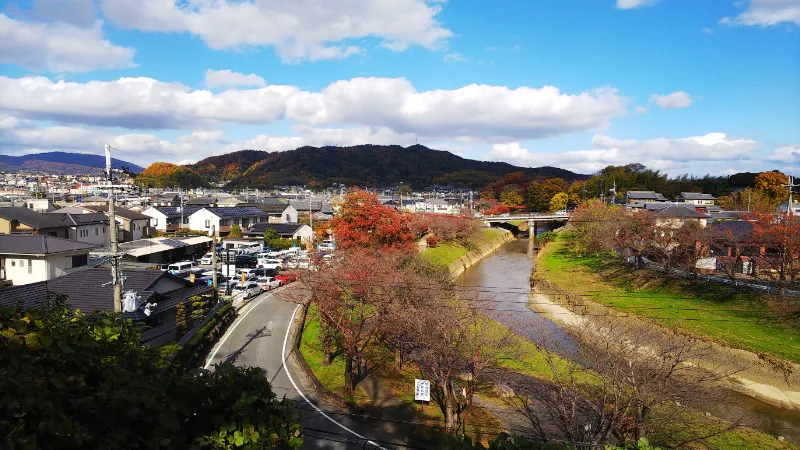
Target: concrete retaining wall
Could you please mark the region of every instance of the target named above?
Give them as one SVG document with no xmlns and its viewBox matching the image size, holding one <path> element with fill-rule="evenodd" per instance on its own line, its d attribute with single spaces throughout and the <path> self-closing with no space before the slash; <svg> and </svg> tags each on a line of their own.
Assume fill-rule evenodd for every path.
<svg viewBox="0 0 800 450">
<path fill-rule="evenodd" d="M 499 237 L 487 241 L 483 243 L 476 249 L 471 251 L 464 256 L 453 262 L 448 266 L 449 271 L 454 279 L 462 274 L 470 267 L 482 259 L 495 251 L 504 244 L 514 239 L 513 234 L 509 231 L 497 228 L 501 233 Z"/>
</svg>

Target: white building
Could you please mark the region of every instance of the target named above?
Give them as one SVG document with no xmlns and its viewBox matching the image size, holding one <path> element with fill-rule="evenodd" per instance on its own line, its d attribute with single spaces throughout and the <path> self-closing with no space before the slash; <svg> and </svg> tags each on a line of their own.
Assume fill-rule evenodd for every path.
<svg viewBox="0 0 800 450">
<path fill-rule="evenodd" d="M 26 284 L 49 280 L 65 274 L 71 269 L 88 265 L 88 253 L 94 246 L 79 242 L 43 235 L 0 235 L 0 280 L 17 285 Z"/>
<path fill-rule="evenodd" d="M 62 221 L 68 230 L 69 239 L 75 241 L 99 247 L 104 247 L 109 245 L 111 239 L 109 221 L 108 217 L 102 213 L 80 214 L 69 214 L 51 213 L 54 215 L 62 216 Z"/>
<path fill-rule="evenodd" d="M 442 199 L 430 199 L 413 204 L 410 207 L 413 212 L 424 213 L 447 214 L 459 214 L 461 211 L 461 207 L 457 205 L 451 204 Z"/>
<path fill-rule="evenodd" d="M 267 222 L 267 214 L 256 207 L 204 207 L 189 216 L 189 228 L 193 230 L 207 231 L 211 231 L 212 226 L 215 227 L 217 236 L 229 234 L 232 225 L 238 225 L 243 232 L 252 225 L 259 223 Z"/>
<path fill-rule="evenodd" d="M 304 243 L 312 241 L 314 234 L 313 229 L 308 225 L 300 223 L 259 223 L 252 226 L 248 229 L 244 231 L 244 235 L 250 237 L 262 237 L 267 229 L 275 230 L 280 238 L 294 239 L 299 243 Z"/>
<path fill-rule="evenodd" d="M 115 217 L 118 224 L 118 234 L 120 242 L 124 242 L 133 241 L 149 237 L 152 233 L 153 229 L 150 225 L 151 217 L 142 214 L 122 207 L 115 207 Z M 56 213 L 81 213 L 85 214 L 98 213 L 108 213 L 108 204 L 96 205 L 90 205 L 82 203 L 57 210 Z"/>
<path fill-rule="evenodd" d="M 678 202 L 691 204 L 701 206 L 707 206 L 715 204 L 716 199 L 713 195 L 709 194 L 689 192 L 683 192 L 677 197 Z"/>
<path fill-rule="evenodd" d="M 162 231 L 174 231 L 181 228 L 189 228 L 189 216 L 201 209 L 201 207 L 195 206 L 152 206 L 142 211 L 142 214 L 151 217 L 151 226 L 156 229 Z"/>
</svg>

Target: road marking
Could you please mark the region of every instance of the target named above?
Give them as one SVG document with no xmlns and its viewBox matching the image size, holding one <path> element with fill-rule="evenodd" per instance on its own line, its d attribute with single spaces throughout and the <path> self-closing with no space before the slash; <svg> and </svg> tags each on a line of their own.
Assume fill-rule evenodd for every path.
<svg viewBox="0 0 800 450">
<path fill-rule="evenodd" d="M 297 311 L 301 305 L 297 305 L 292 314 L 285 336 L 282 351 L 282 359 L 284 369 L 289 380 L 296 391 L 310 406 L 331 422 L 344 430 L 361 439 L 364 439 L 369 444 L 382 450 L 388 450 L 363 436 L 342 424 L 338 422 L 329 416 L 309 400 L 301 391 L 293 379 L 286 363 L 286 347 L 288 339 L 294 320 Z"/>
<path fill-rule="evenodd" d="M 270 294 L 265 296 L 259 300 L 254 304 L 240 317 L 237 320 L 233 325 L 226 333 L 218 344 L 214 349 L 207 361 L 203 369 L 207 369 L 210 367 L 211 363 L 218 352 L 228 338 L 233 332 L 240 323 L 244 321 L 245 317 L 252 311 L 264 300 L 274 294 Z"/>
</svg>

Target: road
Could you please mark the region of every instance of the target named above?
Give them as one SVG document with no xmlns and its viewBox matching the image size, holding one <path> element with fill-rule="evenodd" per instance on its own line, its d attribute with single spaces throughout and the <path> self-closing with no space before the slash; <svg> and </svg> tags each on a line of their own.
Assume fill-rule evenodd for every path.
<svg viewBox="0 0 800 450">
<path fill-rule="evenodd" d="M 301 421 L 306 435 L 303 449 L 384 449 L 388 450 L 411 448 L 403 445 L 402 426 L 387 422 L 365 419 L 339 411 L 332 407 L 321 404 L 312 394 L 313 390 L 300 369 L 296 368 L 292 354 L 293 350 L 290 337 L 290 327 L 295 316 L 301 313 L 299 306 L 284 300 L 280 295 L 289 286 L 260 296 L 254 299 L 240 311 L 239 316 L 211 352 L 205 368 L 214 370 L 212 365 L 228 361 L 240 366 L 252 366 L 262 368 L 276 395 L 294 400 L 297 408 L 303 417 Z"/>
</svg>

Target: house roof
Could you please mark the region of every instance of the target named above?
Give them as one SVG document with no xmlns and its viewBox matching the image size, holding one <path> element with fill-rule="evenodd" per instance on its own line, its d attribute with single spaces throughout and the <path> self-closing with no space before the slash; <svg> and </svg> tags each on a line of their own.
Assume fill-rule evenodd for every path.
<svg viewBox="0 0 800 450">
<path fill-rule="evenodd" d="M 153 206 L 152 208 L 156 210 L 164 215 L 169 218 L 175 218 L 181 216 L 181 207 L 169 206 Z M 185 218 L 197 211 L 203 208 L 199 206 L 183 206 L 183 214 Z"/>
<path fill-rule="evenodd" d="M 237 199 L 243 202 L 248 203 L 257 204 L 272 205 L 276 205 L 280 204 L 283 205 L 287 205 L 286 201 L 277 198 L 271 197 L 264 197 L 244 196 L 240 195 L 235 197 Z"/>
<path fill-rule="evenodd" d="M 24 207 L 0 207 L 0 217 L 9 221 L 14 220 L 18 221 L 35 229 L 59 228 L 64 226 L 59 217 L 49 214 L 37 212 Z"/>
<path fill-rule="evenodd" d="M 709 229 L 716 234 L 722 234 L 730 232 L 736 239 L 742 240 L 746 240 L 750 239 L 754 227 L 749 221 L 743 220 L 729 220 L 712 225 L 713 226 Z"/>
<path fill-rule="evenodd" d="M 702 193 L 688 192 L 681 192 L 680 197 L 686 200 L 714 200 L 716 199 L 713 195 L 709 194 Z"/>
<path fill-rule="evenodd" d="M 238 206 L 234 207 L 208 207 L 202 208 L 221 218 L 235 218 L 240 217 L 263 216 L 264 212 L 258 208 L 250 206 L 243 206 L 241 207 Z"/>
<path fill-rule="evenodd" d="M 197 236 L 193 237 L 185 237 L 175 238 L 161 237 L 141 239 L 119 244 L 120 251 L 132 256 L 137 257 L 157 253 L 187 246 L 212 242 L 212 238 L 205 236 Z"/>
<path fill-rule="evenodd" d="M 44 235 L 16 235 L 0 234 L 0 254 L 42 255 L 69 252 L 76 252 L 87 251 L 94 248 L 94 246 L 80 242 Z"/>
<path fill-rule="evenodd" d="M 64 225 L 71 226 L 79 226 L 95 224 L 109 224 L 109 219 L 104 213 L 88 213 L 84 214 L 70 213 L 46 213 L 51 215 L 61 216 L 61 220 Z"/>
<path fill-rule="evenodd" d="M 289 203 L 291 205 L 297 210 L 306 212 L 310 210 L 313 212 L 318 212 L 333 213 L 333 209 L 331 204 L 321 201 L 312 201 L 300 199 L 301 200 L 290 200 Z"/>
<path fill-rule="evenodd" d="M 285 210 L 291 206 L 287 204 L 258 204 L 253 206 L 267 213 L 274 214 L 282 214 Z"/>
<path fill-rule="evenodd" d="M 218 202 L 217 198 L 211 197 L 198 197 L 190 199 L 185 202 L 186 205 L 212 205 Z"/>
<path fill-rule="evenodd" d="M 656 200 L 661 201 L 666 201 L 666 198 L 662 194 L 651 191 L 628 191 L 625 196 L 630 199 Z"/>
<path fill-rule="evenodd" d="M 676 205 L 671 205 L 661 209 L 655 213 L 656 217 L 663 218 L 697 219 L 709 218 L 709 216 L 698 212 L 692 208 Z"/>
<path fill-rule="evenodd" d="M 111 283 L 111 270 L 106 267 L 96 267 L 70 273 L 52 280 L 0 289 L 0 307 L 15 307 L 19 305 L 25 308 L 35 307 L 46 302 L 50 293 L 68 296 L 70 309 L 79 309 L 84 312 L 100 310 L 114 310 L 113 299 L 113 287 Z M 140 296 L 141 304 L 154 300 L 157 304 L 155 314 L 174 308 L 180 302 L 191 296 L 203 294 L 214 289 L 210 286 L 196 285 L 166 272 L 149 270 L 124 270 L 124 291 L 136 291 Z M 155 292 L 156 284 L 163 277 L 177 281 L 181 287 L 170 291 L 159 293 Z M 123 314 L 131 319 L 144 318 L 144 314 L 140 312 Z"/>
<path fill-rule="evenodd" d="M 256 223 L 243 233 L 246 235 L 255 235 L 259 236 L 263 235 L 266 230 L 271 229 L 275 230 L 279 236 L 290 236 L 295 234 L 298 230 L 307 225 L 300 223 Z"/>
<path fill-rule="evenodd" d="M 144 219 L 149 220 L 152 218 L 143 214 L 121 207 L 117 206 L 115 209 L 115 214 L 126 219 L 131 220 L 139 220 Z M 86 205 L 82 204 L 78 207 L 89 210 L 97 212 L 108 212 L 108 205 Z"/>
</svg>

